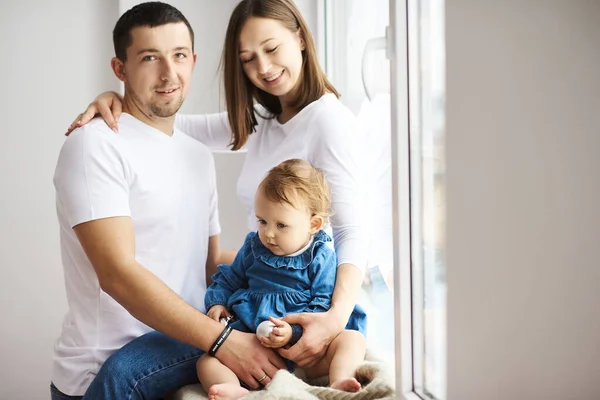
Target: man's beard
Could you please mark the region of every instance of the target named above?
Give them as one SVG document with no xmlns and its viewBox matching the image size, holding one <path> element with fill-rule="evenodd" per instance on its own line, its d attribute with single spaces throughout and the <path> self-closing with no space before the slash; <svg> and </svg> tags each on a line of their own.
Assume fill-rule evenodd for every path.
<svg viewBox="0 0 600 400">
<path fill-rule="evenodd" d="M 181 94 L 177 98 L 173 98 L 171 102 L 167 104 L 158 104 L 158 102 L 148 104 L 147 107 L 151 114 L 151 115 L 163 118 L 172 116 L 178 112 L 182 105 L 184 100 Z"/>
<path fill-rule="evenodd" d="M 180 88 L 179 97 L 174 97 L 169 103 L 165 104 L 160 104 L 160 101 L 151 102 L 147 103 L 142 102 L 140 98 L 134 91 L 129 88 L 129 92 L 131 93 L 132 97 L 141 109 L 151 117 L 155 117 L 164 118 L 170 117 L 176 114 L 181 107 L 184 101 L 184 98 Z"/>
</svg>

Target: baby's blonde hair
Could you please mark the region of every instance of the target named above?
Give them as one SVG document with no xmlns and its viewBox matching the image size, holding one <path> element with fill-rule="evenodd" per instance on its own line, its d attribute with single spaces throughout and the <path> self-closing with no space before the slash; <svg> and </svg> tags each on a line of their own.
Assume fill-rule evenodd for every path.
<svg viewBox="0 0 600 400">
<path fill-rule="evenodd" d="M 330 215 L 330 189 L 323 172 L 306 161 L 298 159 L 289 159 L 272 168 L 259 186 L 263 193 L 269 201 L 288 204 L 295 208 L 299 208 L 299 200 L 305 205 L 312 215 L 317 215 L 322 217 L 326 223 Z"/>
</svg>

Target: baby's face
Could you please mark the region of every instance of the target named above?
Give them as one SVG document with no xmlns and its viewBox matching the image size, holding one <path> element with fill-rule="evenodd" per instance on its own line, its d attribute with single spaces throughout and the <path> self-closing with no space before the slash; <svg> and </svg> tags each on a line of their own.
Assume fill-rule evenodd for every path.
<svg viewBox="0 0 600 400">
<path fill-rule="evenodd" d="M 258 222 L 258 231 L 260 240 L 273 254 L 281 256 L 291 254 L 303 248 L 309 241 L 314 228 L 311 228 L 311 215 L 308 210 L 304 206 L 297 208 L 285 203 L 280 203 L 269 201 L 259 188 L 255 200 L 255 211 Z"/>
</svg>

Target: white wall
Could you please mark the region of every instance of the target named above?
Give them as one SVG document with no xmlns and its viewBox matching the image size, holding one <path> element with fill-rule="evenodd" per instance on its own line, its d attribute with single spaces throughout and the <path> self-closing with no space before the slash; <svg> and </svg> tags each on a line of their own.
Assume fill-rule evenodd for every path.
<svg viewBox="0 0 600 400">
<path fill-rule="evenodd" d="M 0 82 L 4 95 L 0 97 L 3 142 L 0 148 L 0 266 L 0 303 L 3 307 L 0 335 L 0 399 L 40 399 L 49 397 L 48 390 L 53 342 L 57 338 L 66 305 L 60 258 L 52 179 L 57 156 L 67 127 L 78 112 L 97 92 L 117 87 L 117 80 L 112 78 L 109 67 L 109 60 L 112 53 L 110 35 L 116 16 L 116 0 L 62 1 L 60 6 L 44 0 L 28 1 L 4 0 L 0 14 L 0 44 L 4 58 L 1 69 Z"/>
<path fill-rule="evenodd" d="M 446 0 L 447 75 L 448 333 L 448 400 L 574 399 L 600 399 L 600 155 L 600 2 L 591 0 L 495 1 Z"/>
<path fill-rule="evenodd" d="M 0 15 L 0 47 L 4 56 L 1 68 L 0 82 L 4 95 L 0 97 L 3 142 L 0 151 L 0 302 L 2 308 L 2 319 L 0 331 L 0 399 L 41 399 L 50 397 L 48 392 L 53 344 L 58 335 L 66 307 L 52 181 L 57 156 L 64 139 L 62 135 L 75 116 L 101 91 L 120 89 L 108 65 L 113 53 L 111 32 L 126 1 L 108 0 L 63 0 L 56 2 L 41 0 L 2 0 Z M 237 1 L 181 0 L 171 2 L 187 16 L 195 30 L 198 56 L 193 86 L 184 107 L 183 112 L 220 112 L 217 68 L 228 18 Z M 216 157 L 219 183 L 220 203 L 225 247 L 238 248 L 246 231 L 245 214 L 235 195 L 235 184 L 244 157 L 239 155 Z"/>
</svg>

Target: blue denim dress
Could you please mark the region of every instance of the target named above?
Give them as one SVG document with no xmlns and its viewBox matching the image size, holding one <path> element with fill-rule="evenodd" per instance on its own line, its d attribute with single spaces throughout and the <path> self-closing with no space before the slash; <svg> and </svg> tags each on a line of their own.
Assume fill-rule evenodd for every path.
<svg viewBox="0 0 600 400">
<path fill-rule="evenodd" d="M 275 255 L 262 244 L 257 233 L 253 231 L 247 235 L 244 244 L 231 265 L 223 264 L 218 267 L 219 271 L 212 276 L 213 284 L 208 288 L 205 298 L 205 303 L 207 311 L 214 305 L 222 305 L 234 313 L 237 321 L 232 324 L 234 329 L 256 333 L 257 326 L 271 316 L 281 318 L 288 314 L 307 312 L 324 312 L 329 310 L 336 278 L 337 262 L 335 252 L 326 244 L 332 239 L 322 230 L 314 235 L 312 244 L 302 253 L 292 257 Z M 366 314 L 360 306 L 356 305 L 345 329 L 356 330 L 366 335 Z"/>
</svg>

